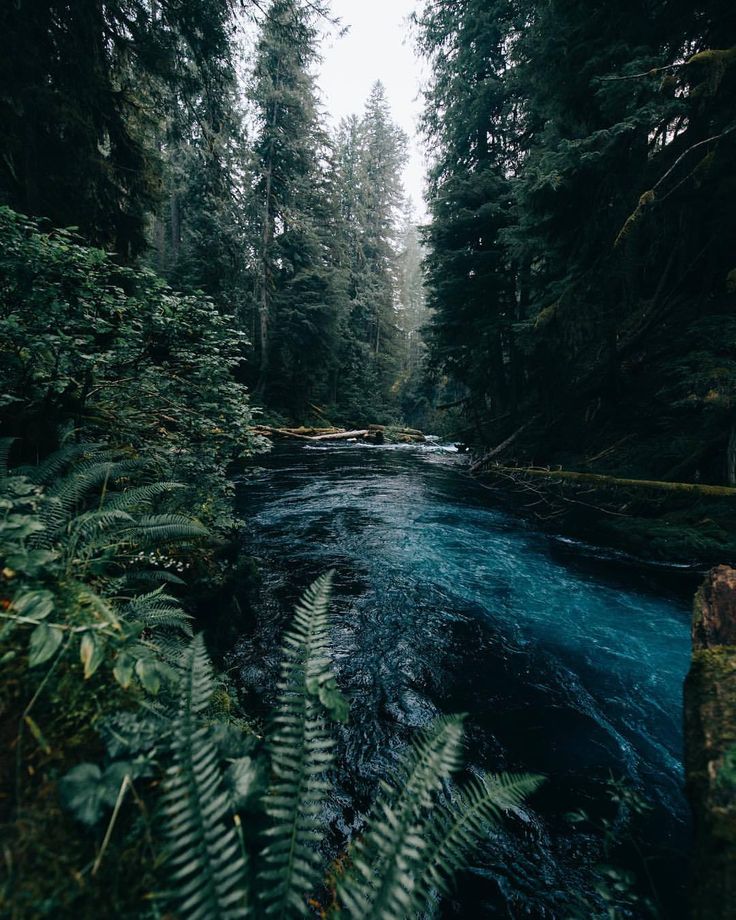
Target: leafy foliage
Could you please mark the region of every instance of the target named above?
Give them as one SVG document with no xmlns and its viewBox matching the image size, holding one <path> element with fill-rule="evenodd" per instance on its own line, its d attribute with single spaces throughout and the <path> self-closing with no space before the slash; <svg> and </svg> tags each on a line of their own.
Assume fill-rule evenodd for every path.
<svg viewBox="0 0 736 920">
<path fill-rule="evenodd" d="M 465 864 L 476 844 L 499 819 L 504 811 L 517 806 L 540 785 L 540 777 L 531 775 L 485 777 L 471 781 L 456 793 L 451 806 L 436 803 L 436 796 L 461 763 L 462 718 L 439 718 L 422 736 L 401 764 L 394 782 L 384 784 L 384 790 L 375 807 L 368 829 L 352 855 L 352 864 L 338 889 L 351 917 L 369 917 L 383 920 L 420 915 L 427 909 L 434 892 L 448 893 L 448 879 Z"/>
<path fill-rule="evenodd" d="M 230 504 L 231 486 L 226 474 L 228 464 L 259 447 L 248 430 L 251 419 L 246 391 L 231 376 L 244 356 L 245 337 L 201 295 L 177 296 L 151 272 L 120 267 L 102 252 L 82 246 L 67 232 L 42 233 L 36 224 L 6 209 L 0 209 L 0 289 L 5 307 L 0 324 L 0 428 L 23 439 L 20 448 L 28 458 L 46 454 L 56 443 L 58 426 L 72 425 L 80 438 L 126 447 L 151 463 L 155 479 L 181 482 L 171 506 L 224 528 L 232 519 Z M 38 471 L 38 477 L 52 477 L 66 458 L 57 456 Z M 74 502 L 73 494 L 59 494 L 60 503 Z M 104 466 L 86 474 L 105 478 Z"/>
<path fill-rule="evenodd" d="M 96 244 L 113 246 L 122 258 L 130 258 L 145 248 L 147 215 L 160 198 L 162 164 L 156 141 L 162 130 L 162 100 L 174 94 L 186 105 L 205 92 L 214 97 L 229 62 L 232 21 L 232 6 L 224 0 L 208 3 L 206 10 L 195 3 L 184 2 L 164 7 L 137 0 L 82 1 L 72 4 L 50 2 L 34 7 L 6 3 L 0 13 L 0 79 L 4 88 L 0 111 L 4 129 L 4 155 L 0 164 L 0 201 L 33 216 L 50 218 L 56 226 L 76 226 Z"/>
<path fill-rule="evenodd" d="M 457 804 L 438 806 L 435 800 L 449 777 L 461 764 L 462 719 L 452 717 L 440 719 L 424 733 L 400 766 L 394 782 L 386 783 L 364 836 L 351 854 L 350 869 L 338 888 L 341 908 L 349 917 L 397 920 L 423 912 L 436 890 L 447 890 L 447 878 L 461 867 L 477 841 L 505 810 L 515 807 L 540 784 L 539 776 L 492 777 L 472 783 L 457 795 Z M 332 740 L 327 729 L 327 717 L 346 719 L 346 704 L 335 685 L 329 661 L 328 609 L 331 574 L 326 574 L 308 589 L 296 610 L 293 625 L 285 637 L 280 693 L 267 746 L 273 778 L 264 798 L 264 812 L 270 822 L 264 833 L 267 846 L 252 856 L 259 865 L 252 908 L 264 916 L 292 917 L 308 914 L 308 896 L 315 891 L 324 872 L 318 852 L 324 832 L 320 813 L 330 786 L 326 779 L 332 762 Z M 169 846 L 174 866 L 185 864 L 185 869 L 171 877 L 172 883 L 185 881 L 185 890 L 177 896 L 182 916 L 225 916 L 233 905 L 238 871 L 245 885 L 245 865 L 231 828 L 224 830 L 225 798 L 219 794 L 222 775 L 204 722 L 191 733 L 192 719 L 204 714 L 213 689 L 202 645 L 196 641 L 186 662 L 179 722 L 185 724 L 184 738 L 174 741 L 175 808 L 169 807 Z M 247 795 L 258 775 L 251 759 L 242 757 L 233 764 Z M 220 848 L 213 863 L 207 851 L 217 839 L 230 856 L 230 873 L 220 861 Z M 238 916 L 246 914 L 246 902 L 241 900 Z M 193 769 L 199 764 L 201 784 Z M 230 803 L 237 811 L 237 798 Z M 223 894 L 218 902 L 218 884 Z"/>
</svg>

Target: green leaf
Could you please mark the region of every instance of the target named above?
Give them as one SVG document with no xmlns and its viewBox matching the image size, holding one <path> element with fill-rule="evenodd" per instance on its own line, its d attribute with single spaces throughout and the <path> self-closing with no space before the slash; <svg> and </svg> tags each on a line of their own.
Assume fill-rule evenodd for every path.
<svg viewBox="0 0 736 920">
<path fill-rule="evenodd" d="M 126 761 L 119 761 L 110 765 L 103 771 L 95 764 L 83 763 L 69 771 L 59 784 L 60 799 L 62 806 L 71 812 L 77 820 L 89 826 L 96 825 L 106 810 L 112 809 L 116 803 L 126 776 L 134 777 L 141 774 L 141 769 Z"/>
<path fill-rule="evenodd" d="M 80 659 L 84 667 L 84 675 L 85 679 L 91 678 L 98 669 L 103 660 L 104 654 L 104 644 L 100 638 L 92 631 L 88 631 L 83 633 L 80 645 Z"/>
<path fill-rule="evenodd" d="M 320 684 L 318 688 L 318 698 L 334 720 L 341 723 L 347 723 L 349 715 L 349 702 L 339 689 L 334 679 L 329 680 Z"/>
<path fill-rule="evenodd" d="M 98 822 L 102 814 L 105 795 L 105 788 L 102 782 L 102 772 L 98 765 L 83 763 L 69 771 L 61 780 L 59 784 L 59 793 L 62 806 L 72 813 L 76 819 L 88 826 L 93 826 Z"/>
<path fill-rule="evenodd" d="M 29 645 L 29 667 L 34 667 L 44 663 L 54 655 L 63 639 L 63 631 L 58 627 L 48 625 L 41 622 L 31 633 Z"/>
<path fill-rule="evenodd" d="M 54 599 L 52 593 L 46 590 L 39 590 L 25 593 L 14 599 L 12 605 L 12 609 L 19 615 L 31 619 L 40 621 L 48 617 L 54 608 Z"/>
<path fill-rule="evenodd" d="M 26 551 L 19 550 L 8 554 L 5 558 L 5 562 L 8 567 L 31 577 L 34 577 L 50 566 L 52 562 L 58 558 L 58 554 L 48 550 L 30 550 Z M 33 530 L 43 530 L 42 526 Z"/>
<path fill-rule="evenodd" d="M 130 686 L 134 674 L 135 662 L 131 655 L 126 652 L 122 652 L 118 654 L 113 670 L 113 675 L 122 688 L 127 690 Z"/>
<path fill-rule="evenodd" d="M 139 658 L 135 665 L 135 672 L 145 690 L 152 695 L 158 694 L 161 682 L 159 670 L 155 661 L 148 658 Z"/>
<path fill-rule="evenodd" d="M 34 738 L 37 742 L 40 748 L 47 754 L 51 754 L 51 748 L 40 727 L 31 716 L 27 714 L 24 717 L 24 721 L 28 726 Z"/>
</svg>

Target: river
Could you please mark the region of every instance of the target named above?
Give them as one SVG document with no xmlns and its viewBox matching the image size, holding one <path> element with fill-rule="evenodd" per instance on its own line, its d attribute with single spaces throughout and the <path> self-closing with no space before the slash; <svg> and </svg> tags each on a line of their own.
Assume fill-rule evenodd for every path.
<svg viewBox="0 0 736 920">
<path fill-rule="evenodd" d="M 690 661 L 688 584 L 669 572 L 644 569 L 544 533 L 497 506 L 494 496 L 467 475 L 460 456 L 441 446 L 298 445 L 279 446 L 239 483 L 239 503 L 249 522 L 246 551 L 262 559 L 267 576 L 264 604 L 252 634 L 242 639 L 233 657 L 242 686 L 256 697 L 269 698 L 276 670 L 279 639 L 288 609 L 311 579 L 334 566 L 334 656 L 340 684 L 351 698 L 351 723 L 340 732 L 338 777 L 329 810 L 335 852 L 358 830 L 378 778 L 390 769 L 399 748 L 438 712 L 467 712 L 468 770 L 517 770 L 544 773 L 548 781 L 520 814 L 491 836 L 440 912 L 447 917 L 508 917 L 553 918 L 606 916 L 598 894 L 622 885 L 620 916 L 651 917 L 645 901 L 652 900 L 661 917 L 684 918 L 689 827 L 682 785 L 682 686 Z"/>
</svg>

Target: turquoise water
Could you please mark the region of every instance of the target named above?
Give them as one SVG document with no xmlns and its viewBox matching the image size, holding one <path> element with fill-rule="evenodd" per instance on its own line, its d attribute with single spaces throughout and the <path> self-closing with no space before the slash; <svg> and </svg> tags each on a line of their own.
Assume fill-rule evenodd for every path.
<svg viewBox="0 0 736 920">
<path fill-rule="evenodd" d="M 542 792 L 487 845 L 443 912 L 448 916 L 555 917 L 604 915 L 594 893 L 604 863 L 632 873 L 630 906 L 621 916 L 647 916 L 642 898 L 659 899 L 662 916 L 683 917 L 688 837 L 687 810 L 682 790 L 682 685 L 690 661 L 688 584 L 672 573 L 643 571 L 584 547 L 545 536 L 494 505 L 493 497 L 465 474 L 460 457 L 441 447 L 378 448 L 353 445 L 326 448 L 302 445 L 277 449 L 266 461 L 266 468 L 242 481 L 239 497 L 251 523 L 248 550 L 268 560 L 270 605 L 237 656 L 243 684 L 258 693 L 269 693 L 275 666 L 273 652 L 289 606 L 310 579 L 331 566 L 337 569 L 334 642 L 340 682 L 352 697 L 351 723 L 340 738 L 342 766 L 331 811 L 336 849 L 358 830 L 378 776 L 389 770 L 400 747 L 438 712 L 467 711 L 469 770 L 531 770 L 549 777 Z M 650 810 L 637 818 L 611 795 L 612 778 L 648 801 Z M 573 825 L 565 815 L 582 808 L 590 819 Z M 606 851 L 605 821 L 621 843 Z"/>
</svg>

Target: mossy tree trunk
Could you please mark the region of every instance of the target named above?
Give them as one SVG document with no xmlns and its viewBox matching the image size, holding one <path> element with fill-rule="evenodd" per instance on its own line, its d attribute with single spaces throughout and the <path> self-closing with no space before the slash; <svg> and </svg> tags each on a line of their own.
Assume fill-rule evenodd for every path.
<svg viewBox="0 0 736 920">
<path fill-rule="evenodd" d="M 685 686 L 685 752 L 687 791 L 693 809 L 695 835 L 692 880 L 692 917 L 696 920 L 734 920 L 736 916 L 736 569 L 723 565 L 712 570 L 695 598 L 692 630 L 693 640 L 693 661 Z"/>
</svg>

